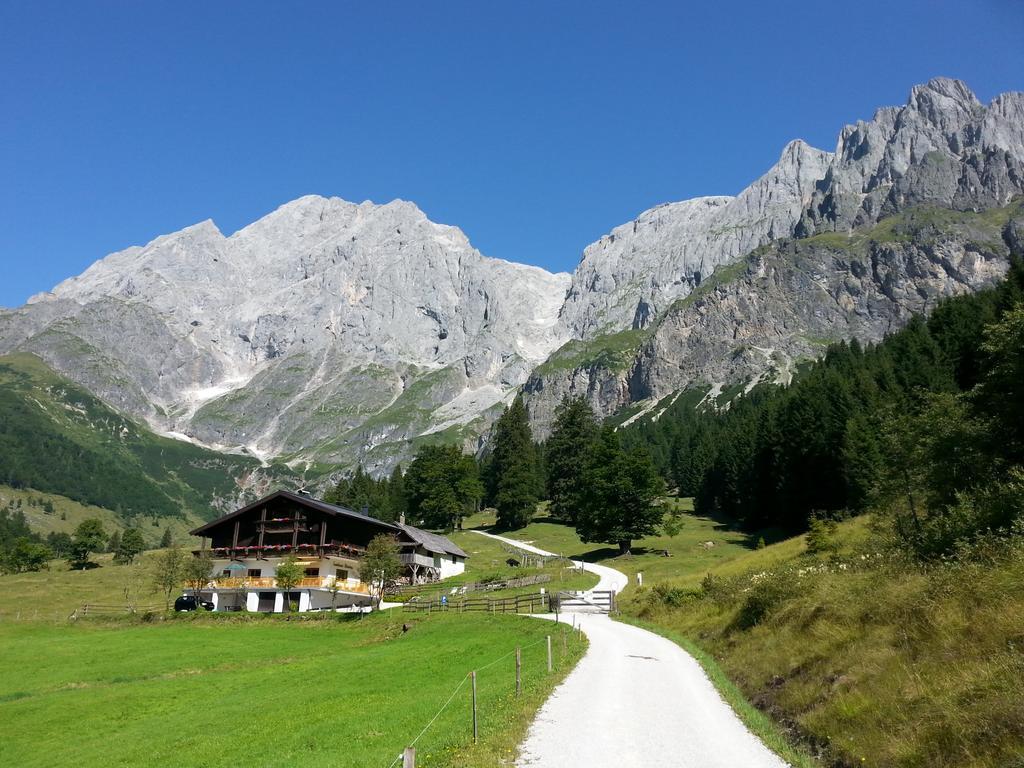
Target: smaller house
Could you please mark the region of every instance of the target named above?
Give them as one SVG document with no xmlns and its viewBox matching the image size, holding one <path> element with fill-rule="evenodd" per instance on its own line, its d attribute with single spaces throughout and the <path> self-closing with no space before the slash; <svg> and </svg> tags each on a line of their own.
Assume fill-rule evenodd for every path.
<svg viewBox="0 0 1024 768">
<path fill-rule="evenodd" d="M 467 554 L 446 537 L 428 532 L 405 524 L 403 516 L 397 524 L 405 535 L 400 540 L 400 557 L 406 568 L 406 574 L 410 584 L 441 580 L 464 572 Z"/>
<path fill-rule="evenodd" d="M 370 540 L 381 534 L 393 536 L 399 544 L 401 561 L 405 566 L 404 578 L 413 584 L 442 579 L 464 571 L 467 554 L 445 537 L 400 522 L 391 524 L 358 512 L 302 495 L 280 490 L 190 532 L 203 539 L 202 550 L 212 554 L 214 563 L 209 584 L 199 594 L 213 603 L 217 611 L 282 612 L 286 603 L 298 606 L 299 611 L 360 610 L 372 604 L 369 588 L 361 577 L 360 561 Z M 275 576 L 277 567 L 293 555 L 304 568 L 305 578 L 287 593 L 278 587 Z"/>
</svg>

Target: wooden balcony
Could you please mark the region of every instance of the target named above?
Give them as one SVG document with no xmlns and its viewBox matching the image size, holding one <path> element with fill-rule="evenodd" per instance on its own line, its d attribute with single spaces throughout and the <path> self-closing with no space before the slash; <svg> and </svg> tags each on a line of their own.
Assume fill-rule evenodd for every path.
<svg viewBox="0 0 1024 768">
<path fill-rule="evenodd" d="M 278 589 L 276 579 L 269 577 L 246 577 L 244 578 L 222 578 L 209 582 L 208 588 L 221 589 Z M 317 578 L 303 578 L 293 589 L 319 589 L 330 590 L 335 582 L 335 577 L 321 577 Z M 368 587 L 361 582 L 349 580 L 338 580 L 338 592 L 368 594 Z"/>
</svg>

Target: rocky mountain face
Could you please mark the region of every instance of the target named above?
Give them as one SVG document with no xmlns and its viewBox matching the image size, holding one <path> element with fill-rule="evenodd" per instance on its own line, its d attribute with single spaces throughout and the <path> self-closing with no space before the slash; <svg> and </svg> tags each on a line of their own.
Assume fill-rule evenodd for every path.
<svg viewBox="0 0 1024 768">
<path fill-rule="evenodd" d="M 387 462 L 409 439 L 447 430 L 448 437 L 509 397 L 537 364 L 565 340 L 556 320 L 570 277 L 481 256 L 458 229 L 435 224 L 410 202 L 356 205 L 337 199 L 306 197 L 292 202 L 227 238 L 209 221 L 107 257 L 19 310 L 0 314 L 0 351 L 28 350 L 125 412 L 148 421 L 155 429 L 219 448 L 243 448 L 256 455 L 330 462 Z"/>
<path fill-rule="evenodd" d="M 662 205 L 640 214 L 634 221 L 618 227 L 584 250 L 559 318 L 571 337 L 584 339 L 629 328 L 647 328 L 669 304 L 693 290 L 720 265 L 730 263 L 759 245 L 792 234 L 813 194 L 815 183 L 824 176 L 832 156 L 800 141 L 791 141 L 774 167 L 735 197 L 705 197 Z"/>
<path fill-rule="evenodd" d="M 155 430 L 215 448 L 283 459 L 295 468 L 363 465 L 382 472 L 424 442 L 446 440 L 476 446 L 496 413 L 522 388 L 537 435 L 544 436 L 562 396 L 583 394 L 601 414 L 645 406 L 687 387 L 743 387 L 767 378 L 785 382 L 795 361 L 818 355 L 830 340 L 853 337 L 872 342 L 943 297 L 985 286 L 1002 274 L 1024 227 L 1015 197 L 1024 193 L 1024 94 L 1010 92 L 984 105 L 959 81 L 939 79 L 913 89 L 907 104 L 841 130 L 835 153 L 792 141 L 772 168 L 735 197 L 706 197 L 654 207 L 587 247 L 572 276 L 484 257 L 457 228 L 433 223 L 412 203 L 360 204 L 312 196 L 293 201 L 229 237 L 208 221 L 107 257 L 18 310 L 0 311 L 0 353 L 31 352 L 123 413 L 147 421 Z"/>
<path fill-rule="evenodd" d="M 818 355 L 829 341 L 852 337 L 874 342 L 918 312 L 926 312 L 939 297 L 981 288 L 1002 276 L 1021 220 L 1010 201 L 1024 192 L 1024 93 L 1005 93 L 985 107 L 959 80 L 937 79 L 913 89 L 906 106 L 880 109 L 871 120 L 843 128 L 834 155 L 791 144 L 776 167 L 734 199 L 705 199 L 656 208 L 588 248 L 569 290 L 587 298 L 587 312 L 566 304 L 562 319 L 582 342 L 563 347 L 533 373 L 524 388 L 535 430 L 545 435 L 558 402 L 566 395 L 585 395 L 598 412 L 607 415 L 632 404 L 648 404 L 685 387 L 702 386 L 718 389 L 739 382 L 750 386 L 765 377 L 785 381 L 794 361 Z M 682 270 L 680 280 L 667 279 L 673 259 L 660 262 L 643 254 L 672 252 Z M 659 242 L 656 228 L 642 224 L 675 213 L 676 228 L 660 225 L 666 241 Z M 737 209 L 731 226 L 710 225 L 717 211 Z M 695 220 L 694 206 L 704 218 L 689 231 L 682 222 Z M 638 296 L 632 322 L 626 319 L 632 298 Z"/>
</svg>

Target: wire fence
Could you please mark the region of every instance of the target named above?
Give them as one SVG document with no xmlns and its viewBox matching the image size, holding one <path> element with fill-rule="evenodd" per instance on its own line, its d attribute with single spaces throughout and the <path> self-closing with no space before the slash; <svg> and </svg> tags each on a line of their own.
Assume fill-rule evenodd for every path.
<svg viewBox="0 0 1024 768">
<path fill-rule="evenodd" d="M 406 747 L 414 749 L 420 739 L 424 736 L 456 698 L 459 693 L 469 681 L 474 680 L 474 741 L 476 736 L 475 730 L 476 726 L 475 675 L 489 669 L 513 656 L 517 656 L 517 667 L 520 654 L 524 651 L 545 643 L 548 645 L 548 672 L 552 670 L 551 641 L 551 636 L 549 635 L 523 646 L 518 646 L 487 663 L 468 672 L 455 687 L 445 701 Z M 386 768 L 395 768 L 402 760 L 404 755 L 400 752 Z M 563 653 L 565 648 L 565 637 L 566 633 L 563 629 Z"/>
</svg>

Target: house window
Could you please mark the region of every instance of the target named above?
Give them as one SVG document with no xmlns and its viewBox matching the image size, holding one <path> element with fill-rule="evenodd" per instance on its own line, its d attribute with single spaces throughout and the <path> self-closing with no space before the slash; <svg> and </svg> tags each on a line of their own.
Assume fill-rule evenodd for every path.
<svg viewBox="0 0 1024 768">
<path fill-rule="evenodd" d="M 441 564 L 441 556 L 437 554 L 436 553 L 433 557 L 433 559 L 434 567 L 439 568 L 440 568 Z"/>
<path fill-rule="evenodd" d="M 224 569 L 221 575 L 224 577 L 230 577 L 232 572 L 228 569 Z"/>
<path fill-rule="evenodd" d="M 456 557 L 456 555 L 452 554 L 451 557 L 451 563 L 454 564 L 457 562 Z"/>
<path fill-rule="evenodd" d="M 247 577 L 252 578 L 257 578 L 261 577 L 261 569 L 257 568 L 251 568 L 247 570 Z"/>
<path fill-rule="evenodd" d="M 339 580 L 347 580 L 349 572 L 345 569 L 338 568 L 337 571 L 336 578 Z"/>
<path fill-rule="evenodd" d="M 305 568 L 305 576 L 308 578 L 314 578 L 319 576 L 319 567 L 313 567 L 311 568 Z"/>
</svg>

